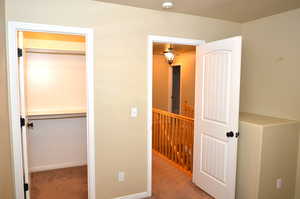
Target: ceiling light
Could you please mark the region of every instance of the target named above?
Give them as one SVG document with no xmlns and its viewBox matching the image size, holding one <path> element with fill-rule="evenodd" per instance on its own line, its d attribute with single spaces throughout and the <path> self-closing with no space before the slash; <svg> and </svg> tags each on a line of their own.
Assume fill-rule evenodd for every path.
<svg viewBox="0 0 300 199">
<path fill-rule="evenodd" d="M 169 64 L 169 65 L 173 65 L 172 64 L 174 60 L 175 56 L 173 52 L 173 48 L 168 48 L 165 52 L 164 50 L 164 55 L 167 60 Z"/>
<path fill-rule="evenodd" d="M 162 6 L 164 9 L 169 9 L 173 7 L 174 5 L 174 3 L 169 1 L 165 2 L 162 4 Z"/>
</svg>

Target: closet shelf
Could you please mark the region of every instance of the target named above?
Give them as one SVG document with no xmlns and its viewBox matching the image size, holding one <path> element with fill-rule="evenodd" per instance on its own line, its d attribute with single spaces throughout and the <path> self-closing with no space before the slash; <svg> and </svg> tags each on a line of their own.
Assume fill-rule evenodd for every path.
<svg viewBox="0 0 300 199">
<path fill-rule="evenodd" d="M 84 110 L 65 110 L 59 111 L 55 110 L 57 111 L 46 111 L 32 112 L 28 112 L 27 117 L 28 115 L 28 119 L 33 120 L 51 119 L 58 119 L 69 118 L 73 118 L 86 117 L 86 111 Z"/>
</svg>

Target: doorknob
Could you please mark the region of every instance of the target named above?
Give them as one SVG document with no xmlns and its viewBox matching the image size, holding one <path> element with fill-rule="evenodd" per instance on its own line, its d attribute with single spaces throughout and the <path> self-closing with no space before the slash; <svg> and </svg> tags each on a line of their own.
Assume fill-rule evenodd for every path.
<svg viewBox="0 0 300 199">
<path fill-rule="evenodd" d="M 227 132 L 226 135 L 228 137 L 234 137 L 234 133 L 231 131 L 229 132 Z"/>
</svg>

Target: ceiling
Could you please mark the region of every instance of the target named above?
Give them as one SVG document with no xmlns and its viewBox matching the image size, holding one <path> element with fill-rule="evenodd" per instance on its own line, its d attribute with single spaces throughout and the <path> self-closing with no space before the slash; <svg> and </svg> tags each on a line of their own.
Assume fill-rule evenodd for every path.
<svg viewBox="0 0 300 199">
<path fill-rule="evenodd" d="M 276 14 L 293 9 L 300 8 L 300 0 L 171 0 L 174 4 L 173 8 L 166 11 L 183 13 L 227 20 L 237 22 L 246 22 L 260 18 Z M 165 10 L 161 7 L 164 0 L 96 0 L 100 1 L 113 3 L 132 6 L 137 7 L 153 9 L 158 10 Z"/>
<path fill-rule="evenodd" d="M 179 54 L 191 51 L 195 51 L 197 47 L 189 45 L 184 45 L 172 44 L 172 47 L 175 53 L 176 54 L 178 55 Z M 164 54 L 162 53 L 170 47 L 170 44 L 164 43 L 154 43 L 153 46 L 153 54 Z"/>
</svg>

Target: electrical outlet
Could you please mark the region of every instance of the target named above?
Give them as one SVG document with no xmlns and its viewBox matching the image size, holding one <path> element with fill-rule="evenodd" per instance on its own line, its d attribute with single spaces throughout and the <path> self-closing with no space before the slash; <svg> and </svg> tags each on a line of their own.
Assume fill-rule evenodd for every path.
<svg viewBox="0 0 300 199">
<path fill-rule="evenodd" d="M 118 174 L 118 181 L 121 182 L 125 181 L 125 172 L 121 171 L 119 171 Z"/>
<path fill-rule="evenodd" d="M 276 181 L 276 187 L 277 189 L 281 189 L 283 185 L 283 182 L 281 178 L 278 178 Z"/>
</svg>

